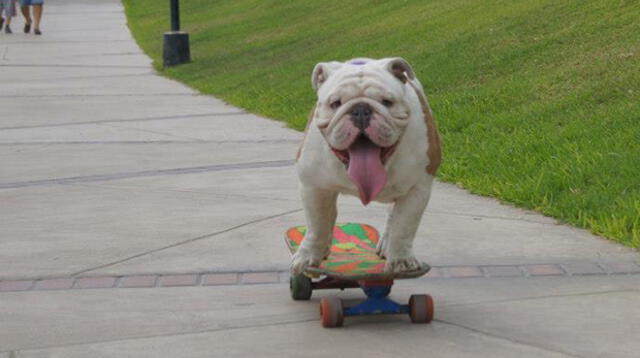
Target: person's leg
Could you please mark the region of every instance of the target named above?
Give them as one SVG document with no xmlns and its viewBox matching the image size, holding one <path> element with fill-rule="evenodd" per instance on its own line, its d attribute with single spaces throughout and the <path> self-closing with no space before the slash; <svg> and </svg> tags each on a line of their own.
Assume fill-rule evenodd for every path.
<svg viewBox="0 0 640 358">
<path fill-rule="evenodd" d="M 29 12 L 29 6 L 20 6 L 20 11 L 22 11 L 22 16 L 24 16 L 24 22 L 28 24 L 31 24 L 31 15 Z"/>
<path fill-rule="evenodd" d="M 19 0 L 20 2 L 20 6 L 21 12 L 25 20 L 24 33 L 29 33 L 30 31 L 32 20 L 30 13 L 30 0 Z"/>
<path fill-rule="evenodd" d="M 10 27 L 12 17 L 11 16 L 7 16 L 5 20 L 5 33 L 7 34 L 11 34 L 12 32 L 12 31 Z"/>
<path fill-rule="evenodd" d="M 5 18 L 8 18 L 7 19 L 11 17 L 11 12 L 10 3 L 5 0 L 0 0 L 0 30 L 2 30 L 5 22 Z"/>
<path fill-rule="evenodd" d="M 3 1 L 3 6 L 5 19 L 4 17 L 5 28 L 4 26 L 5 33 L 10 34 L 12 33 L 10 26 L 12 17 L 15 16 L 15 10 L 11 1 Z M 0 27 L 1 29 L 1 24 Z"/>
<path fill-rule="evenodd" d="M 37 35 L 41 34 L 40 29 L 40 24 L 43 11 L 43 4 L 35 4 L 33 5 L 34 17 L 34 33 L 39 34 Z"/>
</svg>

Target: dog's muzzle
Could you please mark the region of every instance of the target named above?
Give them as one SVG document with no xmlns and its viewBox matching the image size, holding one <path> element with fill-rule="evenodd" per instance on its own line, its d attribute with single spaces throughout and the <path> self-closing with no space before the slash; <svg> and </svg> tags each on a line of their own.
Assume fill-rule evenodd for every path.
<svg viewBox="0 0 640 358">
<path fill-rule="evenodd" d="M 358 129 L 362 132 L 369 127 L 373 110 L 369 104 L 360 103 L 353 106 L 350 112 L 351 120 Z"/>
<path fill-rule="evenodd" d="M 357 186 L 361 201 L 366 205 L 371 201 L 375 199 L 385 186 L 387 179 L 387 175 L 384 165 L 388 158 L 394 152 L 397 143 L 388 147 L 382 147 L 373 142 L 369 137 L 367 133 L 374 115 L 374 108 L 370 105 L 366 103 L 356 103 L 346 112 L 354 126 L 360 131 L 348 148 L 341 150 L 333 149 L 333 151 L 340 161 L 344 163 L 346 168 L 348 177 Z"/>
</svg>

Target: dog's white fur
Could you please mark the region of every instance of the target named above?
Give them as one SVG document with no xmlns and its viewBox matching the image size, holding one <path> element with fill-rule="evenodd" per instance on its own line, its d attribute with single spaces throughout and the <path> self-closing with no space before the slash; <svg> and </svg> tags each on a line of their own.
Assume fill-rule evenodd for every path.
<svg viewBox="0 0 640 358">
<path fill-rule="evenodd" d="M 320 63 L 315 67 L 312 76 L 312 85 L 317 92 L 318 100 L 307 125 L 305 137 L 299 152 L 296 166 L 301 184 L 301 192 L 308 229 L 304 240 L 292 261 L 291 271 L 298 274 L 308 266 L 316 266 L 328 255 L 332 231 L 337 215 L 336 201 L 339 194 L 359 195 L 358 189 L 348 176 L 344 164 L 331 149 L 345 150 L 361 132 L 350 119 L 349 109 L 359 103 L 366 103 L 374 110 L 366 134 L 370 140 L 381 147 L 387 147 L 397 143 L 395 150 L 384 164 L 387 174 L 387 183 L 374 200 L 385 203 L 393 203 L 381 240 L 378 245 L 378 254 L 387 259 L 385 270 L 392 272 L 416 270 L 420 265 L 412 250 L 413 241 L 423 213 L 429 200 L 433 179 L 440 161 L 440 142 L 430 109 L 421 85 L 407 62 L 400 58 L 388 58 L 379 60 L 357 59 L 342 63 L 338 62 Z"/>
</svg>

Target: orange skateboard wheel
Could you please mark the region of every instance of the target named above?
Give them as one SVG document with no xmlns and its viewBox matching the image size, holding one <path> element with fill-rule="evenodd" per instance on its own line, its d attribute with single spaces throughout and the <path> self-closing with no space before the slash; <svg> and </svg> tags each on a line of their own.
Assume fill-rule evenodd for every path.
<svg viewBox="0 0 640 358">
<path fill-rule="evenodd" d="M 333 297 L 326 297 L 321 299 L 320 304 L 320 313 L 322 326 L 326 328 L 338 327 L 342 326 L 344 319 L 342 302 L 339 298 L 331 296 Z"/>
<path fill-rule="evenodd" d="M 434 303 L 432 297 L 429 295 L 411 295 L 409 302 L 409 315 L 413 323 L 429 323 L 433 319 L 434 313 Z"/>
</svg>

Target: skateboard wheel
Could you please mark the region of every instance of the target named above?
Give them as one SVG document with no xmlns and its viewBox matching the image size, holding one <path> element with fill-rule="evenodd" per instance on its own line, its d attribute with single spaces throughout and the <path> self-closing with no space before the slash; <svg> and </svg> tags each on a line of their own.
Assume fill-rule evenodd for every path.
<svg viewBox="0 0 640 358">
<path fill-rule="evenodd" d="M 342 302 L 339 298 L 335 297 L 326 297 L 321 299 L 320 304 L 320 313 L 322 326 L 326 328 L 337 327 L 342 326 L 344 319 Z"/>
<path fill-rule="evenodd" d="M 409 302 L 409 315 L 413 323 L 429 323 L 433 319 L 434 311 L 434 303 L 432 297 L 429 295 L 411 295 Z"/>
<path fill-rule="evenodd" d="M 290 289 L 291 297 L 295 300 L 309 300 L 312 294 L 312 284 L 311 279 L 303 274 L 298 274 L 290 276 Z"/>
</svg>

